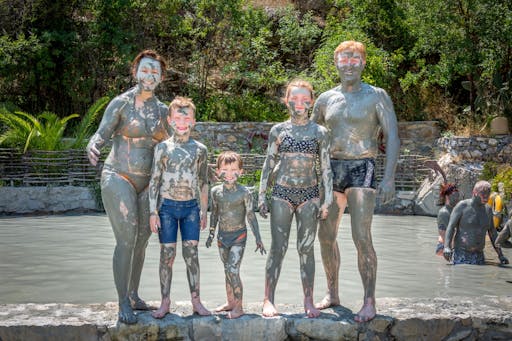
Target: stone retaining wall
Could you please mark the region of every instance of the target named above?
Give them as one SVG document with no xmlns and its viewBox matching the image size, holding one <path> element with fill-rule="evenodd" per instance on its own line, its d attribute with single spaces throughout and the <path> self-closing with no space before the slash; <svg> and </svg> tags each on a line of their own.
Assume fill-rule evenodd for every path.
<svg viewBox="0 0 512 341">
<path fill-rule="evenodd" d="M 438 149 L 442 152 L 450 153 L 457 161 L 480 162 L 494 161 L 500 163 L 512 163 L 512 135 L 500 135 L 502 136 L 488 137 L 443 137 L 438 139 L 436 143 Z"/>
<path fill-rule="evenodd" d="M 452 341 L 465 340 L 512 340 L 512 297 L 483 297 L 474 298 L 457 298 L 411 299 L 383 298 L 377 300 L 378 315 L 369 323 L 355 323 L 353 311 L 341 306 L 324 310 L 319 318 L 305 318 L 300 306 L 278 305 L 281 315 L 274 318 L 263 318 L 260 314 L 262 304 L 249 304 L 246 308 L 246 315 L 234 320 L 227 319 L 224 314 L 207 317 L 191 316 L 191 305 L 183 303 L 172 306 L 173 312 L 161 320 L 154 320 L 148 312 L 140 312 L 138 324 L 132 325 L 116 324 L 117 305 L 113 303 L 84 305 L 64 304 L 46 304 L 0 305 L 0 340 L 10 341 L 23 340 L 39 341 L 46 340 L 219 340 L 361 340 L 397 341 L 438 340 Z"/>
<path fill-rule="evenodd" d="M 264 153 L 269 132 L 271 128 L 275 123 L 261 122 L 216 123 L 217 122 L 198 122 L 192 136 L 210 147 L 210 152 L 215 153 L 225 150 L 231 150 L 243 153 L 254 152 L 259 152 Z M 416 122 L 399 122 L 399 134 L 402 146 L 402 150 L 406 150 L 412 154 L 429 155 L 433 155 L 435 142 L 440 136 L 440 131 L 435 121 L 418 121 Z"/>
<path fill-rule="evenodd" d="M 469 170 L 474 175 L 471 179 L 477 179 L 483 162 L 490 161 L 512 163 L 512 135 L 489 137 L 441 137 L 436 122 L 399 122 L 402 153 L 418 154 L 433 157 L 449 154 L 451 166 Z M 0 188 L 0 214 L 49 213 L 61 213 L 71 211 L 84 211 L 97 210 L 97 205 L 94 198 L 94 192 L 90 188 L 69 186 L 57 187 L 11 187 L 5 186 Z M 243 122 L 239 123 L 197 123 L 195 134 L 211 148 L 210 152 L 215 153 L 228 149 L 246 152 L 258 150 L 263 153 L 269 131 L 273 123 Z M 376 212 L 386 214 L 419 214 L 436 215 L 430 210 L 428 214 L 421 210 L 415 210 L 417 193 L 398 193 L 394 202 L 388 205 L 381 205 L 377 203 Z M 470 183 L 468 188 L 472 188 Z"/>
<path fill-rule="evenodd" d="M 15 187 L 5 186 L 0 188 L 0 213 L 7 214 L 22 214 L 45 213 L 62 213 L 72 211 L 76 212 L 85 211 L 94 211 L 98 209 L 94 195 L 93 190 L 88 187 L 69 186 L 45 187 L 40 186 L 24 187 Z"/>
</svg>

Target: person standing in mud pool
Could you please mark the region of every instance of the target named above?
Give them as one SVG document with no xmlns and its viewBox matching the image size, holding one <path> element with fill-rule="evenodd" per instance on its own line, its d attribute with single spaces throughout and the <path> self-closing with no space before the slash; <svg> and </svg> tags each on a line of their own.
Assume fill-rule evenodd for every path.
<svg viewBox="0 0 512 341">
<path fill-rule="evenodd" d="M 154 147 L 158 143 L 168 138 L 166 120 L 168 109 L 166 105 L 158 100 L 154 94 L 155 89 L 162 80 L 166 64 L 162 57 L 152 50 L 145 50 L 136 56 L 132 64 L 132 75 L 137 81 L 137 85 L 124 93 L 114 98 L 107 107 L 98 128 L 86 147 L 87 155 L 92 165 L 97 165 L 100 157 L 100 150 L 112 138 L 112 147 L 103 167 L 101 177 L 101 193 L 103 204 L 113 230 L 116 242 L 113 258 L 113 271 L 115 284 L 118 296 L 119 308 L 118 318 L 121 323 L 134 324 L 137 320 L 134 310 L 149 310 L 148 305 L 139 297 L 138 292 L 147 243 L 150 236 L 148 190 Z"/>
<path fill-rule="evenodd" d="M 158 233 L 161 246 L 159 271 L 161 294 L 162 298 L 160 308 L 152 313 L 153 318 L 161 319 L 169 312 L 171 300 L 170 295 L 173 265 L 176 254 L 177 233 L 179 228 L 182 241 L 182 253 L 185 261 L 192 305 L 194 314 L 198 314 L 203 316 L 212 314 L 203 305 L 200 299 L 200 274 L 198 254 L 198 243 L 200 231 L 206 229 L 208 202 L 208 180 L 207 149 L 204 145 L 189 137 L 195 124 L 195 106 L 189 98 L 183 97 L 177 97 L 170 103 L 168 121 L 174 132 L 173 136 L 157 145 L 155 149 L 149 192 L 150 226 L 153 233 Z"/>
<path fill-rule="evenodd" d="M 231 151 L 226 151 L 218 155 L 216 175 L 223 183 L 212 188 L 211 193 L 211 202 L 210 231 L 209 236 L 206 242 L 206 248 L 210 247 L 215 235 L 216 226 L 219 225 L 218 240 L 218 245 L 220 257 L 224 265 L 227 297 L 227 303 L 215 309 L 216 312 L 227 311 L 230 319 L 239 317 L 244 314 L 242 301 L 243 295 L 243 288 L 240 276 L 240 267 L 244 252 L 247 238 L 247 223 L 250 227 L 256 239 L 256 251 L 260 250 L 261 254 L 266 252 L 260 237 L 258 221 L 253 210 L 253 196 L 251 191 L 237 182 L 243 171 L 243 162 L 239 154 Z"/>
<path fill-rule="evenodd" d="M 488 234 L 493 247 L 498 255 L 501 264 L 509 264 L 508 260 L 503 254 L 501 248 L 495 244 L 497 236 L 497 232 L 494 226 L 492 208 L 487 204 L 491 190 L 491 186 L 489 182 L 485 181 L 478 181 L 474 186 L 472 194 L 472 198 L 460 201 L 453 209 L 446 232 L 444 254 L 444 258 L 454 264 L 464 264 L 485 265 L 484 251 L 486 234 Z"/>
<path fill-rule="evenodd" d="M 443 256 L 444 249 L 445 245 L 445 241 L 446 229 L 448 225 L 451 213 L 456 204 L 461 200 L 459 191 L 456 185 L 452 183 L 445 183 L 441 185 L 440 194 L 440 202 L 443 207 L 439 211 L 437 216 L 438 234 L 438 243 L 435 251 L 436 255 Z"/>
<path fill-rule="evenodd" d="M 309 120 L 309 113 L 313 103 L 313 88 L 307 81 L 295 80 L 288 84 L 284 101 L 290 113 L 290 119 L 275 125 L 271 128 L 266 158 L 264 162 L 260 183 L 258 203 L 260 216 L 266 218 L 268 211 L 266 194 L 268 187 L 272 188 L 270 207 L 270 224 L 272 241 L 266 265 L 265 292 L 262 316 L 271 317 L 278 314 L 275 304 L 275 292 L 285 254 L 287 250 L 292 221 L 295 216 L 297 227 L 297 250 L 299 254 L 300 270 L 304 296 L 304 309 L 307 317 L 319 317 L 320 311 L 314 306 L 313 299 L 314 277 L 315 271 L 314 248 L 318 218 L 324 219 L 332 199 L 332 177 L 329 159 L 329 138 L 325 128 Z M 320 194 L 320 182 L 325 194 L 321 203 Z M 317 161 L 318 159 L 321 182 L 317 173 Z"/>
<path fill-rule="evenodd" d="M 367 322 L 376 316 L 375 293 L 377 266 L 377 259 L 371 236 L 371 226 L 377 194 L 381 195 L 382 202 L 387 203 L 395 197 L 395 172 L 400 146 L 397 121 L 392 101 L 385 90 L 362 82 L 361 77 L 366 64 L 366 49 L 362 43 L 354 41 L 344 41 L 334 50 L 334 61 L 341 81 L 340 85 L 321 94 L 315 104 L 311 119 L 327 128 L 331 137 L 330 146 L 331 167 L 333 174 L 334 201 L 329 208 L 329 216 L 320 222 L 318 234 L 321 248 L 322 259 L 327 280 L 328 293 L 316 307 L 322 309 L 340 304 L 339 291 L 339 280 L 340 254 L 336 239 L 342 215 L 347 205 L 350 210 L 352 238 L 357 250 L 359 272 L 362 280 L 364 291 L 363 306 L 354 318 L 358 322 Z M 375 169 L 375 161 L 379 148 L 379 132 L 383 133 L 386 145 L 385 149 L 386 157 L 384 176 L 380 184 L 376 188 Z"/>
</svg>

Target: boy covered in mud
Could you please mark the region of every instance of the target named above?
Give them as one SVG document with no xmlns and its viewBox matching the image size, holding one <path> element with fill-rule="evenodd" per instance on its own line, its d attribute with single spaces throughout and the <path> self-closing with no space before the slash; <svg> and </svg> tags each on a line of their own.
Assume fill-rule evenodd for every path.
<svg viewBox="0 0 512 341">
<path fill-rule="evenodd" d="M 182 253 L 185 260 L 193 310 L 194 314 L 205 315 L 211 314 L 201 303 L 199 293 L 199 277 L 198 243 L 200 230 L 206 229 L 207 219 L 208 191 L 207 164 L 207 147 L 190 137 L 191 132 L 195 124 L 195 106 L 189 98 L 177 97 L 171 102 L 169 109 L 168 123 L 174 132 L 172 137 L 157 145 L 155 149 L 151 178 L 149 188 L 150 228 L 153 233 L 158 233 L 161 246 L 159 271 L 162 300 L 160 308 L 152 313 L 153 318 L 162 318 L 169 312 L 170 302 L 170 289 L 172 277 L 172 270 L 176 252 L 177 233 L 180 228 L 182 243 Z"/>
<path fill-rule="evenodd" d="M 223 182 L 211 189 L 211 201 L 210 232 L 205 246 L 210 247 L 215 234 L 217 224 L 219 225 L 218 242 L 220 257 L 224 265 L 227 297 L 227 302 L 214 310 L 217 312 L 228 311 L 228 318 L 237 318 L 244 314 L 242 302 L 243 288 L 240 276 L 240 267 L 245 248 L 247 237 L 247 223 L 250 227 L 256 239 L 256 251 L 260 250 L 261 254 L 266 253 L 260 236 L 258 223 L 253 208 L 253 200 L 252 193 L 244 186 L 236 182 L 243 172 L 243 161 L 238 153 L 227 151 L 220 154 L 217 160 L 217 177 Z"/>
</svg>

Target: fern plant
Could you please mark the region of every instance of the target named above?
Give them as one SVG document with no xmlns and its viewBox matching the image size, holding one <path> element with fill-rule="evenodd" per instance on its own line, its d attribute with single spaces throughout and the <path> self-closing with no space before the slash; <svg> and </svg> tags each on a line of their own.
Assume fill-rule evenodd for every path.
<svg viewBox="0 0 512 341">
<path fill-rule="evenodd" d="M 52 151 L 62 149 L 62 138 L 68 121 L 79 116 L 78 114 L 73 114 L 61 119 L 55 113 L 49 112 L 44 112 L 36 117 L 23 111 L 17 111 L 13 112 L 3 111 L 0 115 L 0 120 L 7 126 L 7 130 L 0 136 L 0 145 L 9 147 L 22 148 L 24 153 L 29 149 L 35 149 Z"/>
<path fill-rule="evenodd" d="M 67 124 L 71 119 L 78 118 L 79 114 L 72 114 L 63 118 L 58 117 L 55 113 L 49 112 L 44 112 L 36 116 L 30 114 L 19 110 L 11 112 L 4 106 L 0 106 L 0 121 L 6 128 L 0 135 L 0 146 L 17 148 L 22 149 L 24 154 L 28 150 L 42 150 L 51 151 L 78 148 L 82 148 L 85 143 L 85 139 L 92 134 L 97 116 L 109 101 L 109 97 L 102 97 L 93 104 L 80 122 L 71 139 L 67 140 L 63 139 Z"/>
</svg>

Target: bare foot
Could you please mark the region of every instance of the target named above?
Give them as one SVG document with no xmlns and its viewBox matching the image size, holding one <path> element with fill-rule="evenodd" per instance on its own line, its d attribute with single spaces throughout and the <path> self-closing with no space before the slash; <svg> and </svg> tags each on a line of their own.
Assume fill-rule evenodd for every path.
<svg viewBox="0 0 512 341">
<path fill-rule="evenodd" d="M 139 294 L 133 293 L 135 294 L 131 294 L 130 297 L 131 305 L 134 310 L 140 310 L 145 311 L 149 310 L 153 310 L 156 308 L 150 306 L 143 300 L 137 295 Z"/>
<path fill-rule="evenodd" d="M 321 313 L 319 309 L 317 309 L 314 305 L 311 297 L 307 298 L 305 298 L 304 303 L 304 307 L 306 315 L 309 318 L 314 318 L 319 317 Z"/>
<path fill-rule="evenodd" d="M 278 313 L 273 303 L 271 302 L 267 299 L 265 299 L 263 303 L 263 308 L 262 315 L 265 317 L 273 317 L 278 315 Z"/>
<path fill-rule="evenodd" d="M 340 304 L 340 302 L 339 297 L 334 298 L 329 294 L 327 294 L 320 302 L 315 305 L 316 308 L 321 310 L 324 309 L 334 306 L 339 306 Z"/>
<path fill-rule="evenodd" d="M 356 315 L 354 318 L 355 321 L 360 323 L 364 322 L 368 322 L 374 318 L 376 314 L 376 310 L 374 300 L 370 299 L 367 299 L 365 303 L 361 309 Z"/>
<path fill-rule="evenodd" d="M 169 298 L 165 298 L 163 299 L 162 300 L 161 305 L 159 309 L 152 312 L 151 314 L 153 318 L 160 319 L 164 317 L 168 312 L 169 314 L 170 300 Z"/>
<path fill-rule="evenodd" d="M 228 315 L 227 315 L 229 319 L 234 319 L 239 317 L 243 315 L 244 313 L 243 308 L 238 306 L 234 308 L 229 312 L 228 311 Z"/>
<path fill-rule="evenodd" d="M 198 297 L 193 299 L 192 298 L 193 313 L 202 316 L 207 316 L 211 315 L 211 312 L 205 308 Z"/>
<path fill-rule="evenodd" d="M 118 321 L 127 324 L 134 324 L 137 322 L 137 318 L 132 309 L 128 298 L 126 298 L 119 304 Z"/>
<path fill-rule="evenodd" d="M 235 306 L 233 303 L 225 303 L 225 304 L 218 307 L 214 309 L 215 312 L 228 311 L 232 310 Z"/>
</svg>

